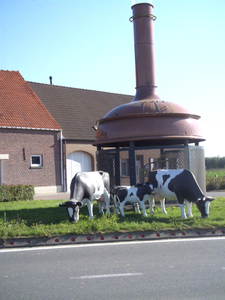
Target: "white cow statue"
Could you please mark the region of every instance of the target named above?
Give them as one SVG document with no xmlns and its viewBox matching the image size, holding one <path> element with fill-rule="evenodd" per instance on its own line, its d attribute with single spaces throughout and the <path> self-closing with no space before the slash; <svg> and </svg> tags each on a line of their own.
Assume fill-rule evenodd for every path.
<svg viewBox="0 0 225 300">
<path fill-rule="evenodd" d="M 106 207 L 107 213 L 110 214 L 110 194 L 109 196 L 110 180 L 108 172 L 98 171 L 92 172 L 80 172 L 76 173 L 71 182 L 70 189 L 71 190 L 70 195 L 70 200 L 59 204 L 60 207 L 66 207 L 70 222 L 74 223 L 79 220 L 79 208 L 83 206 L 86 202 L 89 212 L 89 217 L 93 220 L 93 201 L 97 200 L 99 207 L 99 213 L 103 213 L 103 207 Z"/>
</svg>

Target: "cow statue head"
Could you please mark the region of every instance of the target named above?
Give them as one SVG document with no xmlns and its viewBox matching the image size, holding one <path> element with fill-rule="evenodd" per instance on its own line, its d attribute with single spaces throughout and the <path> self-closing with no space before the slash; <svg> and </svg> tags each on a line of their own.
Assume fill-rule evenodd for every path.
<svg viewBox="0 0 225 300">
<path fill-rule="evenodd" d="M 196 203 L 197 207 L 201 213 L 202 218 L 208 217 L 209 215 L 209 210 L 210 202 L 214 200 L 215 200 L 215 198 L 209 197 L 204 197 L 206 198 L 201 199 L 203 198 L 198 199 Z"/>
<path fill-rule="evenodd" d="M 82 205 L 82 203 L 78 201 L 74 202 L 76 201 L 66 201 L 68 202 L 64 202 L 60 204 L 59 203 L 59 207 L 66 207 L 67 212 L 69 216 L 69 222 L 74 223 L 78 221 L 79 219 L 79 209 Z"/>
</svg>

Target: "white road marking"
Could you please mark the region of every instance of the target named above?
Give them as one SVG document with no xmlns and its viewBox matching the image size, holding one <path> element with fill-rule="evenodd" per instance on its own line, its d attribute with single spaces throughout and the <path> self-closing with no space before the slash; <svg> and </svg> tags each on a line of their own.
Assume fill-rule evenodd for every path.
<svg viewBox="0 0 225 300">
<path fill-rule="evenodd" d="M 140 241 L 116 242 L 102 243 L 80 244 L 76 245 L 48 246 L 38 247 L 40 246 L 29 248 L 14 248 L 8 249 L 10 248 L 4 249 L 0 249 L 0 255 L 1 253 L 12 252 L 33 251 L 48 250 L 61 249 L 72 248 L 93 247 L 98 247 L 115 246 L 126 245 L 126 246 L 130 245 L 139 244 L 144 244 L 161 243 L 188 242 L 193 241 L 191 242 L 206 241 L 224 240 L 225 239 L 224 235 L 220 237 L 216 237 L 200 238 L 184 238 L 178 239 L 180 238 L 174 239 L 156 240 Z"/>
<path fill-rule="evenodd" d="M 137 276 L 141 276 L 144 274 L 140 273 L 126 273 L 122 274 L 112 274 L 96 275 L 84 276 L 74 277 L 70 277 L 70 279 L 92 279 L 105 278 L 120 277 Z"/>
</svg>

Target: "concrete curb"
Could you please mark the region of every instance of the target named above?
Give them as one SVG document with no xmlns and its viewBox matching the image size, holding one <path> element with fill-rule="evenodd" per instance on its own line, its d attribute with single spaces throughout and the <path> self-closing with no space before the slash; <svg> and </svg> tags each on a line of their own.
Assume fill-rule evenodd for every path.
<svg viewBox="0 0 225 300">
<path fill-rule="evenodd" d="M 191 230 L 176 230 L 172 231 L 172 230 L 156 232 L 151 231 L 141 232 L 122 233 L 92 234 L 76 235 L 62 236 L 58 236 L 47 238 L 15 238 L 4 240 L 0 239 L 0 249 L 8 248 L 29 247 L 65 245 L 82 244 L 96 243 L 117 242 L 141 241 L 169 239 L 177 239 L 207 237 L 219 237 L 225 236 L 225 228 L 206 230 L 201 229 Z"/>
</svg>

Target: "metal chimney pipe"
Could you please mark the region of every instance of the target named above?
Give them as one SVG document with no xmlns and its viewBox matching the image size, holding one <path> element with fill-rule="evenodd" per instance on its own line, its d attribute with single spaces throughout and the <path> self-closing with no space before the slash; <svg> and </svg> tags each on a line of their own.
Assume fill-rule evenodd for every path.
<svg viewBox="0 0 225 300">
<path fill-rule="evenodd" d="M 136 95 L 132 101 L 136 101 L 146 99 L 152 100 L 156 100 L 160 99 L 156 92 L 157 86 L 156 87 L 155 70 L 154 42 L 153 22 L 156 18 L 153 14 L 153 5 L 149 3 L 140 3 L 132 6 L 133 15 L 130 19 L 131 22 L 133 22 L 134 36 L 135 57 L 136 77 Z"/>
<path fill-rule="evenodd" d="M 50 82 L 51 85 L 52 83 L 52 76 L 49 76 Z"/>
</svg>

